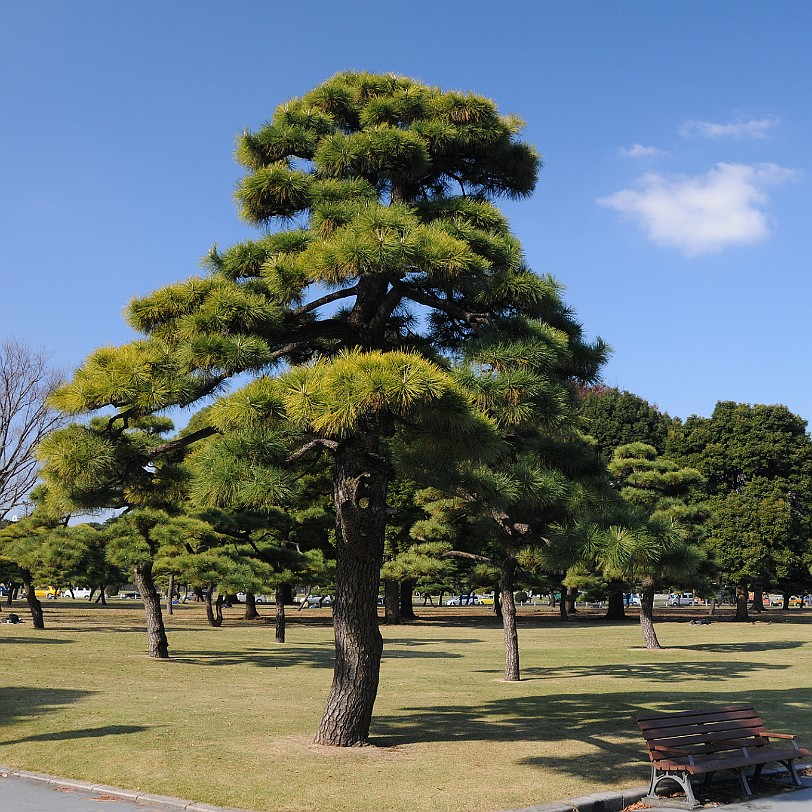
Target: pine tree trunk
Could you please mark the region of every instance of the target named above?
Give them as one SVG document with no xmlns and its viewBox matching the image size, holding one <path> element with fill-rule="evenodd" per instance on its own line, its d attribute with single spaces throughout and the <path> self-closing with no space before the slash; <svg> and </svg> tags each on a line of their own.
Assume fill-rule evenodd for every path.
<svg viewBox="0 0 812 812">
<path fill-rule="evenodd" d="M 168 578 L 167 601 L 167 608 L 168 614 L 173 615 L 174 582 L 174 574 L 170 573 Z"/>
<path fill-rule="evenodd" d="M 662 649 L 656 634 L 653 621 L 654 605 L 655 587 L 653 579 L 649 578 L 645 578 L 642 584 L 642 588 L 640 598 L 640 617 L 641 629 L 646 647 L 646 649 L 653 650 Z"/>
<path fill-rule="evenodd" d="M 571 587 L 567 589 L 567 610 L 569 614 L 575 614 L 577 611 L 576 603 L 578 595 L 578 591 L 577 587 Z"/>
<path fill-rule="evenodd" d="M 505 681 L 520 681 L 520 669 L 518 639 L 516 620 L 516 609 L 513 589 L 517 561 L 513 556 L 508 556 L 500 562 L 500 590 L 502 609 L 502 618 L 505 646 Z"/>
<path fill-rule="evenodd" d="M 492 610 L 494 614 L 498 619 L 502 620 L 500 586 L 498 579 L 493 586 L 493 594 L 494 598 Z"/>
<path fill-rule="evenodd" d="M 214 627 L 221 627 L 223 620 L 222 608 L 223 606 L 223 595 L 218 593 L 218 597 L 215 605 L 213 607 L 212 598 L 214 588 L 214 584 L 209 584 L 206 592 L 205 599 L 207 619 L 210 625 Z"/>
<path fill-rule="evenodd" d="M 399 582 L 387 578 L 384 582 L 384 619 L 385 623 L 393 625 L 398 625 L 402 623 L 402 619 L 400 597 L 400 586 Z"/>
<path fill-rule="evenodd" d="M 401 618 L 407 620 L 413 620 L 417 618 L 413 604 L 413 596 L 415 584 L 415 579 L 408 579 L 400 583 L 400 608 Z"/>
<path fill-rule="evenodd" d="M 607 613 L 604 619 L 613 620 L 625 620 L 626 618 L 623 601 L 623 581 L 616 579 L 612 579 L 609 583 L 608 606 Z"/>
<path fill-rule="evenodd" d="M 139 563 L 134 568 L 134 580 L 143 601 L 147 630 L 149 656 L 161 659 L 169 658 L 168 647 L 168 642 L 163 621 L 160 599 L 156 590 L 152 575 L 152 566 L 148 563 Z"/>
<path fill-rule="evenodd" d="M 285 584 L 277 584 L 275 591 L 275 643 L 285 643 L 286 627 L 285 604 Z"/>
<path fill-rule="evenodd" d="M 368 743 L 369 729 L 378 687 L 383 642 L 379 627 L 377 606 L 387 513 L 386 495 L 391 472 L 390 464 L 381 456 L 378 435 L 371 432 L 342 442 L 337 450 L 334 480 L 334 501 L 336 513 L 336 593 L 333 609 L 336 653 L 333 680 L 315 742 L 319 744 L 337 746 L 354 746 Z"/>
<path fill-rule="evenodd" d="M 753 599 L 751 608 L 754 612 L 759 613 L 763 612 L 763 591 L 760 584 L 755 584 L 753 588 Z"/>
<path fill-rule="evenodd" d="M 23 581 L 25 592 L 25 598 L 31 614 L 33 627 L 36 629 L 44 629 L 44 617 L 41 603 L 35 593 L 35 589 L 32 576 L 27 570 L 23 570 Z"/>
<path fill-rule="evenodd" d="M 560 593 L 559 608 L 559 616 L 562 621 L 566 621 L 569 619 L 566 598 L 567 588 L 562 582 L 560 585 L 559 595 Z M 553 596 L 555 596 L 555 590 L 553 590 Z"/>
<path fill-rule="evenodd" d="M 734 619 L 736 621 L 742 622 L 749 621 L 749 618 L 747 604 L 748 596 L 747 583 L 742 584 L 737 584 L 735 593 L 736 599 L 736 613 Z"/>
<path fill-rule="evenodd" d="M 248 592 L 246 595 L 246 604 L 245 608 L 244 619 L 249 620 L 259 618 L 260 615 L 256 607 L 256 595 L 252 592 Z"/>
<path fill-rule="evenodd" d="M 99 602 L 105 606 L 107 605 L 106 596 L 106 589 L 107 585 L 103 584 L 100 588 L 99 595 L 97 602 Z"/>
</svg>

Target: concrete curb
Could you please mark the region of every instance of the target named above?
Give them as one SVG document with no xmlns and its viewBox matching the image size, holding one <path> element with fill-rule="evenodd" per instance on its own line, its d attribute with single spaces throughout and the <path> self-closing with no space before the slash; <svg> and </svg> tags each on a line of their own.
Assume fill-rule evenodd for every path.
<svg viewBox="0 0 812 812">
<path fill-rule="evenodd" d="M 45 774 L 10 768 L 0 765 L 0 774 L 17 777 L 26 780 L 49 784 L 54 787 L 60 787 L 111 796 L 127 801 L 161 806 L 168 811 L 184 810 L 186 812 L 252 812 L 248 810 L 216 806 L 204 803 L 192 802 L 177 798 L 133 791 L 110 786 L 56 777 Z M 620 812 L 627 806 L 637 802 L 647 793 L 648 787 L 642 786 L 617 792 L 602 792 L 558 802 L 512 810 L 506 812 Z"/>
<path fill-rule="evenodd" d="M 110 786 L 55 777 L 45 774 L 14 769 L 0 765 L 0 774 L 48 784 L 56 788 L 60 787 L 116 797 L 124 801 L 162 806 L 169 812 L 180 810 L 187 812 L 253 812 L 248 810 L 210 805 L 206 803 L 192 802 L 177 798 L 133 791 Z M 647 795 L 649 786 L 639 786 L 619 791 L 596 793 L 569 799 L 563 801 L 510 810 L 505 812 L 621 812 L 624 808 L 637 802 Z M 783 771 L 773 770 L 764 770 L 765 775 Z M 810 765 L 798 765 L 797 769 L 807 769 Z"/>
<path fill-rule="evenodd" d="M 614 792 L 601 792 L 569 799 L 559 802 L 551 803 L 507 811 L 508 812 L 621 812 L 625 807 L 635 803 L 645 796 L 648 791 L 648 786 L 641 786 Z"/>
<path fill-rule="evenodd" d="M 648 794 L 648 786 L 644 785 L 614 792 L 603 792 L 569 799 L 559 802 L 545 804 L 506 811 L 507 812 L 621 812 L 626 807 L 638 802 Z M 766 776 L 778 774 L 785 774 L 785 770 L 775 769 L 765 769 L 762 774 Z M 795 768 L 799 771 L 811 768 L 809 764 L 798 764 Z M 720 775 L 717 780 L 725 780 Z"/>
<path fill-rule="evenodd" d="M 128 790 L 110 786 L 56 777 L 45 774 L 15 769 L 0 765 L 0 774 L 25 780 L 47 784 L 55 788 L 71 789 L 108 796 L 112 796 L 125 801 L 163 807 L 168 812 L 176 812 L 181 809 L 187 812 L 252 812 L 247 810 L 225 807 L 221 807 L 199 802 L 193 802 L 169 796 L 165 796 Z"/>
</svg>

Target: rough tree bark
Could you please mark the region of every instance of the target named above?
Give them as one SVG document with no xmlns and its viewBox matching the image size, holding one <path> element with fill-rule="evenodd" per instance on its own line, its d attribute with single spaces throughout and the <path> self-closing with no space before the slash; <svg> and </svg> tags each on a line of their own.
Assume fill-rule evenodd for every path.
<svg viewBox="0 0 812 812">
<path fill-rule="evenodd" d="M 500 592 L 502 608 L 502 617 L 505 647 L 505 681 L 520 681 L 520 669 L 518 639 L 516 623 L 516 608 L 513 590 L 517 559 L 511 556 L 506 556 L 500 563 Z"/>
<path fill-rule="evenodd" d="M 21 568 L 25 597 L 28 606 L 31 613 L 33 626 L 36 629 L 44 629 L 44 617 L 41 603 L 35 593 L 35 589 L 32 576 L 28 571 Z"/>
<path fill-rule="evenodd" d="M 747 603 L 748 599 L 748 591 L 746 583 L 741 583 L 736 585 L 735 595 L 736 603 L 736 613 L 734 619 L 734 621 L 744 622 L 749 620 Z"/>
<path fill-rule="evenodd" d="M 626 618 L 623 600 L 623 582 L 618 579 L 613 579 L 609 582 L 608 607 L 605 619 L 612 620 L 625 620 Z"/>
<path fill-rule="evenodd" d="M 377 606 L 387 513 L 387 489 L 391 474 L 390 464 L 380 453 L 379 432 L 372 430 L 341 442 L 336 451 L 334 486 L 334 499 L 336 514 L 336 593 L 333 611 L 336 652 L 333 680 L 315 743 L 336 746 L 367 745 L 373 708 L 378 688 L 383 641 L 379 628 Z"/>
<path fill-rule="evenodd" d="M 169 657 L 168 643 L 162 615 L 160 599 L 152 575 L 152 565 L 147 562 L 141 562 L 134 567 L 134 582 L 138 589 L 143 601 L 147 629 L 148 647 L 149 656 L 160 659 L 165 659 Z"/>
<path fill-rule="evenodd" d="M 567 588 L 562 581 L 560 585 L 560 599 L 558 602 L 560 620 L 567 621 L 569 618 L 566 599 L 565 596 L 567 592 Z M 553 598 L 555 601 L 555 590 L 553 590 Z"/>
<path fill-rule="evenodd" d="M 400 583 L 394 580 L 388 579 L 384 579 L 384 622 L 393 625 L 398 625 L 402 623 L 403 619 L 401 611 Z"/>
<path fill-rule="evenodd" d="M 412 620 L 417 619 L 413 604 L 413 596 L 415 584 L 415 579 L 408 579 L 400 583 L 400 608 L 401 618 L 407 620 Z"/>
<path fill-rule="evenodd" d="M 173 603 L 175 587 L 174 580 L 174 574 L 170 573 L 168 578 L 167 601 L 167 610 L 170 615 L 174 614 L 173 613 Z"/>
<path fill-rule="evenodd" d="M 260 615 L 256 607 L 256 595 L 252 592 L 247 592 L 246 597 L 244 619 L 249 620 L 259 618 Z"/>
<path fill-rule="evenodd" d="M 754 584 L 753 589 L 753 600 L 750 608 L 757 613 L 763 612 L 763 590 L 760 584 Z"/>
<path fill-rule="evenodd" d="M 648 577 L 643 579 L 640 600 L 640 619 L 641 629 L 645 644 L 647 649 L 652 650 L 662 649 L 656 634 L 653 620 L 655 589 L 655 585 L 652 578 Z"/>
<path fill-rule="evenodd" d="M 286 628 L 285 603 L 285 584 L 278 584 L 275 589 L 275 642 L 280 644 L 285 642 Z"/>
<path fill-rule="evenodd" d="M 578 591 L 577 587 L 569 587 L 566 592 L 567 608 L 567 612 L 571 615 L 576 613 L 577 611 L 576 603 L 578 595 Z"/>
<path fill-rule="evenodd" d="M 223 603 L 223 595 L 219 593 L 215 605 L 212 601 L 212 596 L 214 589 L 214 585 L 209 583 L 205 596 L 205 600 L 207 619 L 210 626 L 219 627 L 223 624 L 223 615 L 222 611 Z"/>
</svg>

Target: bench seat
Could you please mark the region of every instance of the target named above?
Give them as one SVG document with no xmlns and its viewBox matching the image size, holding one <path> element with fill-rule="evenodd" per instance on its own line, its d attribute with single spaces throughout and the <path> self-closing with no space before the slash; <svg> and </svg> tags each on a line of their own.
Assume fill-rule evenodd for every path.
<svg viewBox="0 0 812 812">
<path fill-rule="evenodd" d="M 651 782 L 646 802 L 655 804 L 662 801 L 656 793 L 659 783 L 669 780 L 676 782 L 685 792 L 687 809 L 698 807 L 691 784 L 691 776 L 704 775 L 707 785 L 714 773 L 729 770 L 735 772 L 746 795 L 752 795 L 745 772 L 748 767 L 754 767 L 754 774 L 757 779 L 766 763 L 780 763 L 786 767 L 793 783 L 800 784 L 794 765 L 796 759 L 811 756 L 810 751 L 800 747 L 792 734 L 769 733 L 753 705 L 733 705 L 675 713 L 638 714 L 637 723 L 647 743 L 651 765 Z M 673 806 L 674 801 L 670 798 L 668 803 Z"/>
</svg>

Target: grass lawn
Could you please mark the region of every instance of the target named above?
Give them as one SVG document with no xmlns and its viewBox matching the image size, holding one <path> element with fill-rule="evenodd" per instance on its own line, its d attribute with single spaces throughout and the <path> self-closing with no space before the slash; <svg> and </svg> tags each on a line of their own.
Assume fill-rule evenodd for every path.
<svg viewBox="0 0 812 812">
<path fill-rule="evenodd" d="M 502 630 L 486 609 L 417 609 L 423 619 L 409 626 L 384 627 L 385 651 L 372 731 L 375 747 L 344 749 L 318 747 L 312 741 L 332 675 L 332 633 L 328 611 L 293 612 L 285 646 L 273 643 L 273 623 L 240 621 L 241 609 L 227 609 L 224 627 L 208 628 L 202 605 L 181 606 L 168 621 L 171 661 L 148 659 L 140 605 L 95 607 L 67 599 L 45 605 L 47 629 L 37 632 L 29 625 L 0 625 L 0 764 L 262 812 L 413 812 L 487 812 L 545 803 L 591 792 L 645 784 L 649 764 L 632 716 L 641 709 L 678 710 L 709 703 L 753 702 L 773 730 L 796 732 L 804 745 L 812 746 L 812 615 L 805 610 L 771 611 L 757 624 L 718 622 L 703 627 L 686 622 L 702 611 L 686 609 L 657 625 L 664 652 L 643 650 L 638 623 L 606 624 L 593 617 L 562 625 L 545 607 L 525 607 L 519 616 L 523 681 L 503 683 Z"/>
</svg>

